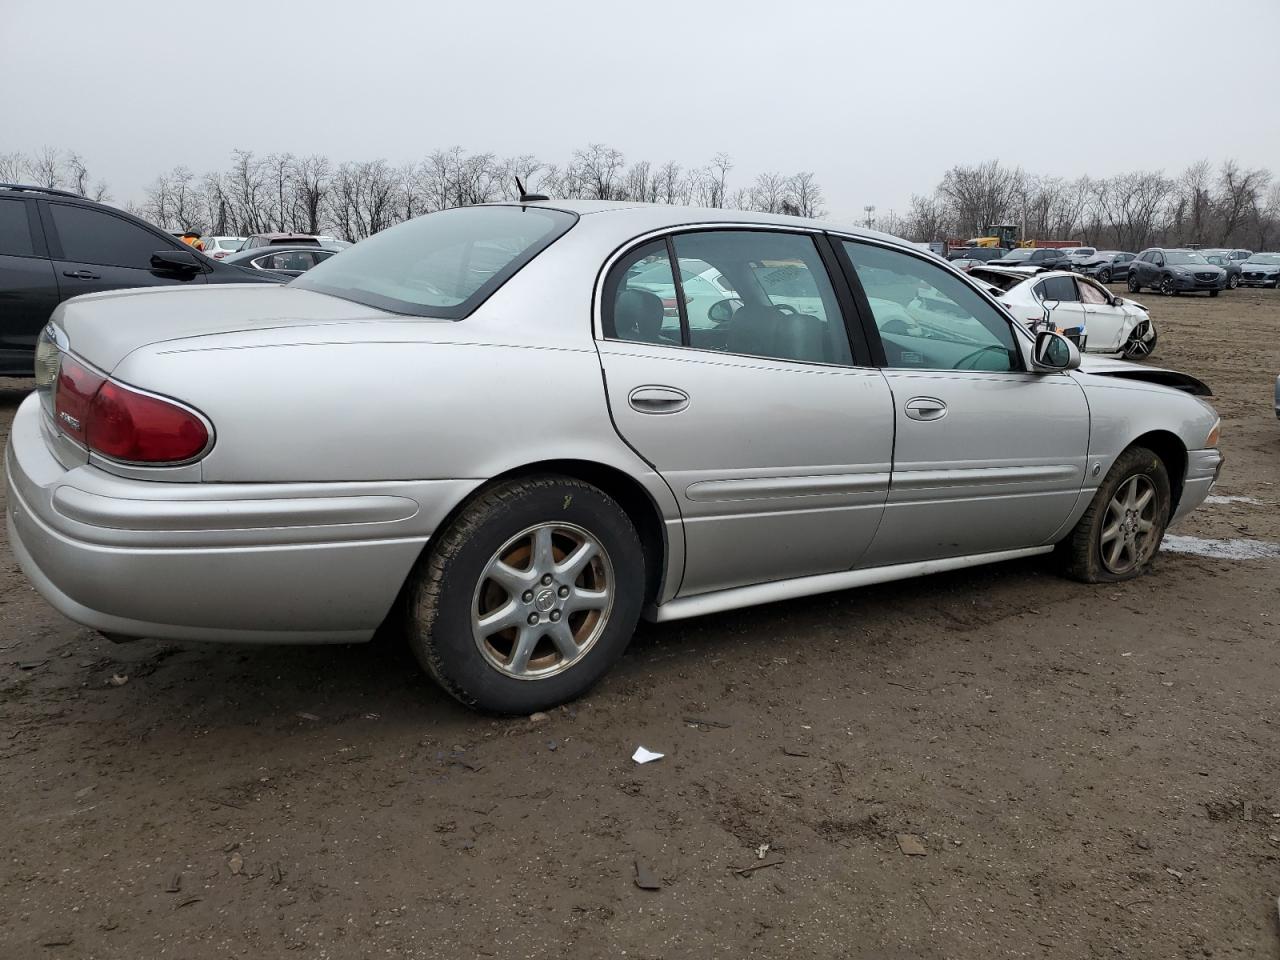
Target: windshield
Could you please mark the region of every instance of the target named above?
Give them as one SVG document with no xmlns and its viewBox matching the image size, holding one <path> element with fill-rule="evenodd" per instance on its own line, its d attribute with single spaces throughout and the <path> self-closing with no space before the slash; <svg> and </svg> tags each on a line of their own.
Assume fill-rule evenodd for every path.
<svg viewBox="0 0 1280 960">
<path fill-rule="evenodd" d="M 1166 263 L 1170 265 L 1182 265 L 1203 264 L 1207 263 L 1204 257 L 1199 254 L 1188 251 L 1171 250 L 1166 252 Z"/>
<path fill-rule="evenodd" d="M 465 317 L 536 255 L 561 236 L 576 222 L 576 215 L 541 207 L 482 206 L 452 209 L 422 216 L 381 232 L 320 264 L 290 285 L 323 293 L 395 313 L 450 319 Z"/>
<path fill-rule="evenodd" d="M 1010 251 L 1003 259 L 1016 261 L 1027 260 L 1031 258 L 1034 252 L 1033 248 L 1021 248 Z"/>
<path fill-rule="evenodd" d="M 1280 254 L 1274 253 L 1267 253 L 1263 254 L 1256 254 L 1249 258 L 1248 263 L 1261 264 L 1280 264 Z"/>
</svg>

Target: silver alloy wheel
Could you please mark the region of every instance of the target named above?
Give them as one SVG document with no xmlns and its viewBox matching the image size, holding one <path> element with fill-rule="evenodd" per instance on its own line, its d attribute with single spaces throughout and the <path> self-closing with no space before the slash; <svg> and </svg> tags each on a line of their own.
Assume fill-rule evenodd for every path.
<svg viewBox="0 0 1280 960">
<path fill-rule="evenodd" d="M 1128 359 L 1138 359 L 1149 355 L 1151 351 L 1151 345 L 1149 341 L 1145 339 L 1145 335 L 1136 329 L 1123 349 L 1123 355 Z"/>
<path fill-rule="evenodd" d="M 1239 285 L 1239 275 L 1228 275 L 1227 286 L 1230 289 L 1236 289 Z"/>
<path fill-rule="evenodd" d="M 1131 572 L 1147 562 L 1155 551 L 1155 513 L 1157 505 L 1156 488 L 1145 474 L 1136 474 L 1121 483 L 1116 493 L 1107 506 L 1100 539 L 1101 558 L 1104 565 L 1111 574 L 1123 575 Z"/>
<path fill-rule="evenodd" d="M 472 630 L 477 647 L 490 665 L 508 677 L 523 680 L 543 679 L 564 672 L 584 657 L 603 633 L 613 606 L 615 586 L 612 564 L 605 549 L 586 529 L 569 523 L 544 523 L 527 528 L 508 540 L 489 560 L 476 587 L 472 607 Z"/>
<path fill-rule="evenodd" d="M 1110 269 L 1103 268 L 1098 275 L 1100 281 L 1105 284 L 1109 284 L 1111 282 L 1112 276 Z"/>
</svg>

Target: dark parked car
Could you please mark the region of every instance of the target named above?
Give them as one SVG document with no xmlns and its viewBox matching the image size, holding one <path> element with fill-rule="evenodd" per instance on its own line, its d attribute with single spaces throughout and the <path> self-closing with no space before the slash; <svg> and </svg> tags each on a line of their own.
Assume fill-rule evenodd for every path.
<svg viewBox="0 0 1280 960">
<path fill-rule="evenodd" d="M 1233 250 L 1202 250 L 1198 251 L 1208 262 L 1225 270 L 1227 274 L 1227 289 L 1234 289 L 1239 286 L 1242 273 L 1243 260 L 1233 258 L 1233 254 L 1241 251 L 1234 251 Z"/>
<path fill-rule="evenodd" d="M 1227 285 L 1227 272 L 1221 267 L 1211 264 L 1199 252 L 1183 249 L 1151 248 L 1145 250 L 1131 263 L 1127 283 L 1129 292 L 1138 293 L 1144 287 L 1158 290 L 1167 297 L 1183 292 L 1203 291 L 1215 298 Z"/>
<path fill-rule="evenodd" d="M 290 278 L 298 276 L 332 256 L 336 255 L 337 251 L 311 246 L 270 246 L 241 251 L 227 255 L 222 262 L 281 275 Z"/>
<path fill-rule="evenodd" d="M 240 247 L 239 251 L 246 251 L 257 247 L 286 245 L 291 246 L 321 246 L 321 240 L 315 236 L 304 234 L 275 232 L 250 235 Z"/>
<path fill-rule="evenodd" d="M 1012 266 L 1068 270 L 1073 267 L 1069 257 L 1063 250 L 1052 248 L 1034 248 L 1026 247 L 1012 250 L 1003 257 L 989 262 L 989 266 Z"/>
<path fill-rule="evenodd" d="M 0 184 L 0 313 L 0 376 L 32 376 L 36 340 L 57 304 L 69 297 L 123 288 L 225 282 L 279 282 L 276 278 L 214 261 L 160 229 L 136 217 L 69 192 L 22 185 Z"/>
<path fill-rule="evenodd" d="M 954 248 L 948 252 L 947 259 L 953 261 L 959 259 L 973 260 L 987 263 L 1003 257 L 1009 252 L 1002 248 L 967 247 L 965 248 Z"/>
<path fill-rule="evenodd" d="M 1094 277 L 1104 284 L 1124 279 L 1128 276 L 1130 263 L 1136 258 L 1136 254 L 1120 251 L 1110 251 L 1104 250 L 1095 252 L 1092 256 L 1076 263 L 1077 272 Z"/>
<path fill-rule="evenodd" d="M 1253 287 L 1280 287 L 1280 253 L 1264 253 L 1255 253 L 1242 264 L 1241 285 Z"/>
</svg>

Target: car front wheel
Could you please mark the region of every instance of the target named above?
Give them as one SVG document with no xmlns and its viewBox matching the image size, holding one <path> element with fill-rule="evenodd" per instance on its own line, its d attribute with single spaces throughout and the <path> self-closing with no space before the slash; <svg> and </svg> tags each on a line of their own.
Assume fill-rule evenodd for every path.
<svg viewBox="0 0 1280 960">
<path fill-rule="evenodd" d="M 640 540 L 626 512 L 602 490 L 574 478 L 548 475 L 500 483 L 470 503 L 440 536 L 414 572 L 406 592 L 407 641 L 423 668 L 449 693 L 468 706 L 496 713 L 527 714 L 560 704 L 584 694 L 622 654 L 633 634 L 643 600 L 645 565 Z"/>
<path fill-rule="evenodd" d="M 1112 278 L 1112 274 L 1110 270 L 1106 268 L 1104 268 L 1098 272 L 1098 277 L 1101 282 L 1105 284 L 1109 284 Z"/>
<path fill-rule="evenodd" d="M 1156 554 L 1168 523 L 1171 507 L 1171 494 L 1168 473 L 1163 461 L 1150 449 L 1132 446 L 1118 458 L 1099 487 L 1089 507 L 1066 540 L 1059 545 L 1066 573 L 1073 578 L 1090 583 L 1121 581 L 1134 578 L 1144 572 Z"/>
<path fill-rule="evenodd" d="M 1152 330 L 1150 337 L 1145 340 L 1136 329 L 1122 349 L 1122 353 L 1125 359 L 1132 360 L 1144 359 L 1153 353 L 1157 343 L 1158 335 L 1155 330 Z"/>
<path fill-rule="evenodd" d="M 1171 277 L 1164 277 L 1161 282 L 1159 288 L 1160 293 L 1165 296 L 1175 296 L 1178 292 Z"/>
</svg>

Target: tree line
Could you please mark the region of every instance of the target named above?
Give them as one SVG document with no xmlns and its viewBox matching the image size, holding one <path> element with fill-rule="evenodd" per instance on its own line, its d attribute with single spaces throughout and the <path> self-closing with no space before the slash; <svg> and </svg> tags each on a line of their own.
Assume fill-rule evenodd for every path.
<svg viewBox="0 0 1280 960">
<path fill-rule="evenodd" d="M 124 207 L 166 229 L 237 235 L 274 231 L 330 234 L 356 241 L 405 219 L 443 208 L 516 198 L 516 177 L 532 192 L 554 197 L 652 202 L 826 217 L 824 192 L 812 172 L 762 173 L 744 185 L 732 182 L 733 159 L 722 153 L 703 166 L 685 167 L 675 162 L 627 161 L 621 151 L 600 143 L 573 151 L 567 163 L 548 163 L 529 155 L 509 157 L 469 152 L 458 146 L 434 151 L 421 160 L 394 166 L 383 159 L 336 162 L 326 157 L 234 150 L 227 169 L 199 174 L 182 165 L 159 175 L 146 187 L 143 198 Z M 1094 246 L 1134 250 L 1153 245 L 1245 246 L 1259 251 L 1280 245 L 1280 184 L 1269 171 L 1228 160 L 1215 165 L 1203 159 L 1173 177 L 1160 170 L 1138 170 L 1103 178 L 1043 176 L 993 160 L 949 168 L 931 193 L 914 195 L 905 212 L 876 216 L 874 207 L 866 207 L 862 224 L 919 242 L 984 236 L 990 223 L 1018 223 L 1026 239 L 1078 240 Z M 32 154 L 0 153 L 0 182 L 25 182 L 66 189 L 104 202 L 112 199 L 106 183 L 92 177 L 80 153 L 46 147 Z"/>
<path fill-rule="evenodd" d="M 989 224 L 1018 223 L 1024 238 L 1074 240 L 1102 248 L 1137 251 L 1149 246 L 1240 246 L 1262 251 L 1280 245 L 1280 185 L 1266 168 L 1247 168 L 1232 159 L 1215 166 L 1204 159 L 1172 177 L 1159 170 L 1139 170 L 1104 178 L 1083 177 L 1072 179 L 1035 175 L 993 160 L 969 166 L 961 165 L 948 169 L 932 193 L 913 196 L 904 216 L 890 215 L 874 222 L 880 230 L 924 241 L 985 236 Z"/>
<path fill-rule="evenodd" d="M 181 164 L 155 178 L 140 202 L 125 207 L 166 230 L 195 229 L 203 233 L 241 235 L 277 231 L 335 235 L 355 242 L 398 222 L 440 209 L 517 198 L 517 176 L 528 191 L 558 198 L 619 200 L 740 209 L 815 217 L 825 216 L 823 192 L 811 172 L 760 174 L 748 185 L 734 186 L 729 177 L 734 164 L 727 154 L 718 154 L 706 165 L 690 168 L 674 163 L 627 162 L 622 152 L 600 143 L 575 150 L 565 164 L 543 162 L 529 155 L 503 158 L 491 153 L 471 153 L 457 146 L 432 152 L 422 160 L 396 166 L 381 160 L 335 162 L 326 157 L 234 150 L 227 169 L 200 174 Z M 25 181 L 48 187 L 66 188 L 99 199 L 110 199 L 105 184 L 92 184 L 80 155 L 46 148 L 33 155 L 0 154 L 0 182 Z"/>
</svg>

